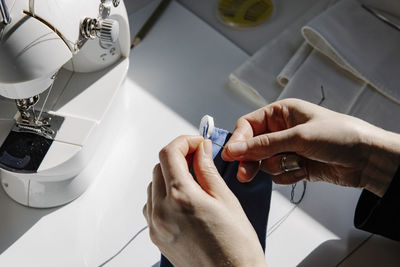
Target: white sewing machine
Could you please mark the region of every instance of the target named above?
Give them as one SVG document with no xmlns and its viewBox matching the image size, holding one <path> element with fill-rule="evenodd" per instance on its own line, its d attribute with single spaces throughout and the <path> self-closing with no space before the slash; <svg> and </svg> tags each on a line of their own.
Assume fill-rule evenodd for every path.
<svg viewBox="0 0 400 267">
<path fill-rule="evenodd" d="M 116 0 L 0 0 L 0 177 L 2 186 L 10 197 L 23 205 L 40 208 L 58 206 L 71 201 L 83 193 L 96 175 L 82 172 L 94 156 L 101 150 L 106 151 L 117 131 L 120 114 L 124 112 L 123 96 L 119 89 L 125 77 L 129 64 L 128 57 L 130 49 L 129 25 L 124 3 Z"/>
</svg>

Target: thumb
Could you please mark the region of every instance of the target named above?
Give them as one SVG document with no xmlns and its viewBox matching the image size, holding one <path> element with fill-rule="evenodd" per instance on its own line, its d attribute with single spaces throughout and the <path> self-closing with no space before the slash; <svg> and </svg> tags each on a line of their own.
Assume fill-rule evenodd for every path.
<svg viewBox="0 0 400 267">
<path fill-rule="evenodd" d="M 193 169 L 198 182 L 202 189 L 210 195 L 215 198 L 223 195 L 226 190 L 229 190 L 225 182 L 219 173 L 214 163 L 212 156 L 212 144 L 210 140 L 204 140 L 199 146 L 194 156 L 193 161 Z"/>
<path fill-rule="evenodd" d="M 280 153 L 287 152 L 297 152 L 303 145 L 303 141 L 298 137 L 299 130 L 298 126 L 292 128 L 276 132 L 268 133 L 250 138 L 244 141 L 229 144 L 225 149 L 225 154 L 227 158 L 231 160 L 246 161 L 256 161 L 263 160 L 270 157 Z"/>
</svg>

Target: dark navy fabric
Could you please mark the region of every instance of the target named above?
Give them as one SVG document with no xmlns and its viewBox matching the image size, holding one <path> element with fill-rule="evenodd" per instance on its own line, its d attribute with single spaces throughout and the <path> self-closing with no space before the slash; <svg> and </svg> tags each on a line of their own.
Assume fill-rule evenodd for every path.
<svg viewBox="0 0 400 267">
<path fill-rule="evenodd" d="M 272 181 L 269 175 L 263 172 L 259 172 L 251 182 L 247 183 L 241 183 L 237 180 L 236 176 L 238 168 L 238 162 L 226 162 L 221 157 L 222 148 L 220 146 L 213 144 L 213 154 L 214 162 L 219 172 L 231 190 L 239 200 L 249 220 L 253 226 L 257 234 L 263 249 L 265 251 L 266 230 L 270 205 L 272 185 Z M 228 131 L 219 128 L 215 128 L 211 137 L 209 138 L 215 143 L 224 146 L 229 139 L 231 135 Z M 162 255 L 160 265 L 162 267 L 174 266 Z"/>
</svg>

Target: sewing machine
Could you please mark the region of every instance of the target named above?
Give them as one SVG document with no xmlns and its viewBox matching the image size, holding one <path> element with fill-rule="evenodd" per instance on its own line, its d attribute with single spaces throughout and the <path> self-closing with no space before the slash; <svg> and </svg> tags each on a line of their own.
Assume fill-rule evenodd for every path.
<svg viewBox="0 0 400 267">
<path fill-rule="evenodd" d="M 62 205 L 71 201 L 83 193 L 96 175 L 85 171 L 95 155 L 107 150 L 115 137 L 121 123 L 119 118 L 124 111 L 123 94 L 119 89 L 126 75 L 129 63 L 130 39 L 128 19 L 123 1 L 112 0 L 0 0 L 0 173 L 1 184 L 7 194 L 16 201 L 26 206 L 42 208 Z"/>
</svg>

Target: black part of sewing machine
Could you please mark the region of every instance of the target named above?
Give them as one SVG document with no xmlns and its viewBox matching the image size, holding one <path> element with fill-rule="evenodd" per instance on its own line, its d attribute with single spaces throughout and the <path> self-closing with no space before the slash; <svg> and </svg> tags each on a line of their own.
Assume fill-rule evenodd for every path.
<svg viewBox="0 0 400 267">
<path fill-rule="evenodd" d="M 0 167 L 6 170 L 22 173 L 36 173 L 39 167 L 50 147 L 53 141 L 45 138 L 36 134 L 23 132 L 19 132 L 11 131 L 4 142 L 0 148 Z"/>
</svg>

